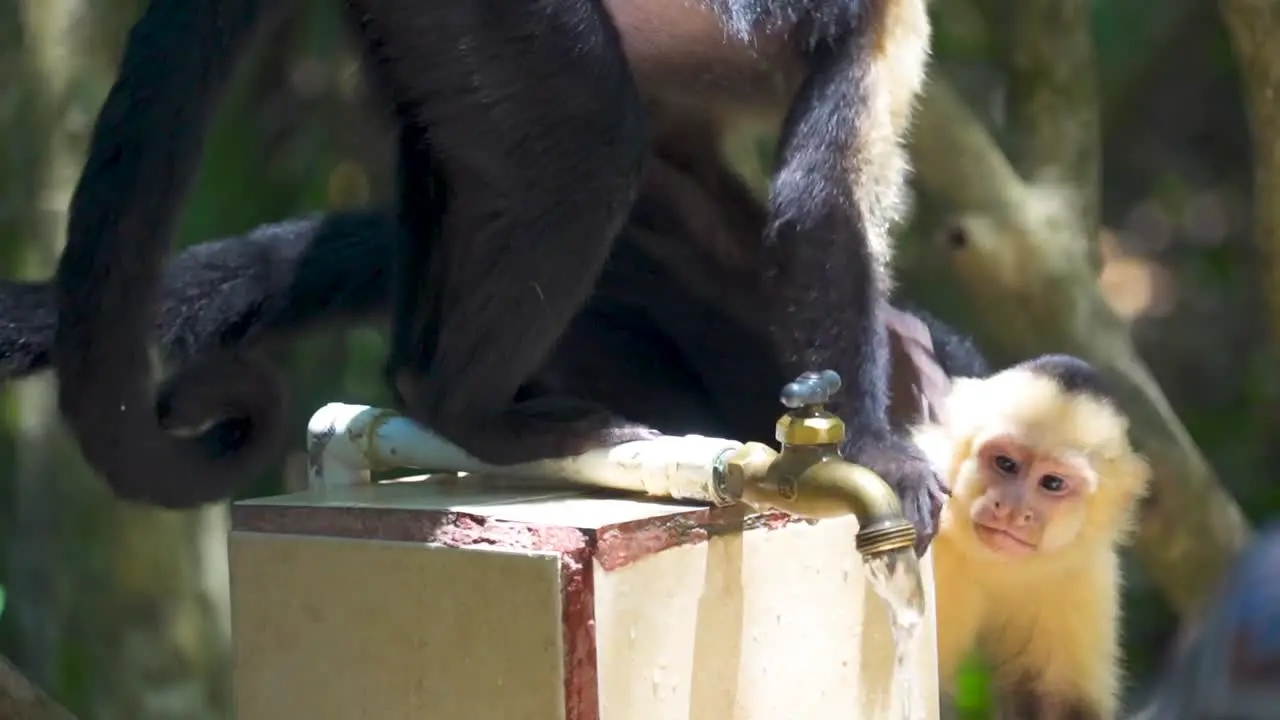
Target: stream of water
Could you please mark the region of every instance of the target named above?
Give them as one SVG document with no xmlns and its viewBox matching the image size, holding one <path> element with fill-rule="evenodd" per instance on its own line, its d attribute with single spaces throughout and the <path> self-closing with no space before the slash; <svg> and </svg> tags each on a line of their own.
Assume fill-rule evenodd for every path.
<svg viewBox="0 0 1280 720">
<path fill-rule="evenodd" d="M 913 671 L 912 662 L 916 637 L 923 622 L 925 600 L 919 562 L 912 548 L 903 549 L 868 558 L 865 563 L 867 575 L 874 590 L 888 604 L 895 647 L 892 706 L 897 710 L 891 716 L 904 720 L 919 720 L 923 716 L 913 702 Z"/>
</svg>

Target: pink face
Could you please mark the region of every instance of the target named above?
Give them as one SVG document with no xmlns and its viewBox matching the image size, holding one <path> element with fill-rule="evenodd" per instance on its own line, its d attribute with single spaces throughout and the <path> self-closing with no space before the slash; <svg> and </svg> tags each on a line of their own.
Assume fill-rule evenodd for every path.
<svg viewBox="0 0 1280 720">
<path fill-rule="evenodd" d="M 984 441 L 975 454 L 978 486 L 984 489 L 971 503 L 970 514 L 974 531 L 980 542 L 994 552 L 1010 555 L 1023 555 L 1062 546 L 1078 532 L 1084 496 L 1089 487 L 1087 470 L 1074 463 L 1037 451 L 1012 437 L 1001 436 Z"/>
</svg>

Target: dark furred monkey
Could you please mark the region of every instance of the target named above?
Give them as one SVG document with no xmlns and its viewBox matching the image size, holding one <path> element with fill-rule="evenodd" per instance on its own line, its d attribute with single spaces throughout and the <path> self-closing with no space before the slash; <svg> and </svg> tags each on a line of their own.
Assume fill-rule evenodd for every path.
<svg viewBox="0 0 1280 720">
<path fill-rule="evenodd" d="M 571 452 L 648 434 L 592 405 L 518 391 L 542 364 L 593 287 L 635 193 L 642 160 L 670 123 L 706 122 L 717 135 L 737 120 L 783 120 L 779 170 L 773 181 L 761 269 L 768 283 L 771 347 L 789 376 L 816 367 L 837 369 L 846 380 L 838 400 L 851 432 L 850 457 L 879 471 L 896 487 L 925 537 L 930 534 L 938 482 L 919 454 L 887 431 L 886 340 L 874 309 L 887 291 L 888 236 L 906 166 L 898 143 L 923 76 L 929 32 L 924 0 L 549 0 L 535 4 L 502 0 L 347 0 L 375 86 L 384 93 L 400 124 L 401 220 L 408 232 L 396 255 L 398 295 L 390 366 L 408 413 L 487 461 L 503 463 Z M 239 456 L 210 457 L 204 446 L 166 436 L 154 421 L 147 340 L 159 294 L 165 250 L 200 158 L 206 127 L 250 38 L 286 4 L 262 0 L 153 0 L 129 36 L 118 76 L 93 130 L 85 170 L 71 202 L 68 241 L 55 278 L 59 320 L 55 348 L 62 411 L 87 458 L 119 495 L 177 507 L 220 497 L 264 460 L 263 444 L 249 443 Z M 138 484 L 146 472 L 187 479 L 205 492 L 156 496 Z M 224 404 L 252 411 L 256 397 L 250 363 Z"/>
<path fill-rule="evenodd" d="M 716 218 L 709 197 L 683 184 L 685 207 L 669 209 L 660 202 L 644 202 L 621 236 L 598 289 L 546 367 L 533 380 L 606 405 L 619 414 L 671 434 L 692 433 L 770 441 L 779 409 L 774 395 L 784 378 L 780 367 L 767 355 L 768 339 L 732 316 L 748 306 L 726 312 L 706 302 L 704 287 L 724 274 L 696 281 L 697 263 L 686 256 L 693 240 L 711 246 L 733 238 L 732 218 Z M 285 346 L 303 333 L 387 321 L 392 302 L 388 286 L 392 246 L 400 231 L 390 215 L 362 210 L 270 223 L 245 233 L 192 246 L 173 258 L 165 271 L 163 299 L 153 339 L 176 374 L 175 394 L 162 392 L 162 426 L 188 429 L 227 422 L 208 442 L 233 450 L 243 439 L 244 419 L 218 403 L 216 394 L 180 380 L 195 367 L 210 367 L 206 361 L 226 353 L 253 353 Z M 20 378 L 53 368 L 51 348 L 57 322 L 52 289 L 48 283 L 0 281 L 0 378 Z M 969 340 L 918 309 L 911 312 L 926 324 L 939 361 L 947 375 L 986 375 L 986 366 Z M 715 258 L 702 258 L 706 270 L 714 269 Z M 755 237 L 748 222 L 739 231 Z M 678 268 L 667 263 L 670 259 L 684 260 Z"/>
<path fill-rule="evenodd" d="M 693 432 L 767 440 L 778 410 L 773 393 L 786 376 L 768 351 L 768 338 L 755 326 L 762 299 L 748 252 L 762 231 L 764 210 L 738 179 L 719 163 L 701 163 L 692 142 L 684 152 L 659 153 L 648 166 L 648 180 L 594 295 L 536 381 L 597 402 L 668 433 Z M 390 254 L 400 229 L 381 212 L 346 212 L 264 225 L 247 233 L 192 246 L 167 266 L 155 338 L 168 364 L 178 370 L 182 426 L 198 426 L 235 414 L 234 409 L 193 404 L 180 379 L 194 363 L 228 352 L 251 352 L 289 342 L 299 333 L 327 326 L 384 321 L 390 312 Z M 20 377 L 49 368 L 56 320 L 51 286 L 44 283 L 0 282 L 0 377 Z M 923 320 L 947 374 L 986 375 L 985 365 L 969 340 L 917 310 L 902 312 L 887 308 L 884 314 Z M 218 399 L 202 388 L 201 399 Z"/>
<path fill-rule="evenodd" d="M 788 378 L 769 352 L 769 340 L 752 319 L 760 313 L 761 293 L 741 254 L 759 238 L 764 212 L 747 190 L 719 164 L 696 165 L 696 155 L 659 154 L 650 165 L 645 187 L 590 303 L 572 324 L 556 353 L 532 382 L 602 404 L 621 415 L 668 433 L 694 433 L 770 441 L 778 411 L 775 391 Z M 161 393 L 161 425 L 193 435 L 215 452 L 234 451 L 246 438 L 246 419 L 220 402 L 223 379 L 209 373 L 227 367 L 211 360 L 223 353 L 249 353 L 290 340 L 300 332 L 335 324 L 383 321 L 389 314 L 390 252 L 400 230 L 389 216 L 375 212 L 354 212 L 269 224 L 243 235 L 193 246 L 167 266 L 155 338 L 168 364 L 177 369 L 175 393 Z M 56 321 L 51 288 L 43 283 L 0 283 L 0 372 L 9 378 L 47 369 Z M 986 375 L 985 364 L 968 341 L 928 316 L 885 309 L 884 317 L 923 318 L 932 345 L 947 374 Z M 173 493 L 187 486 L 179 480 L 148 475 L 157 492 Z M 919 406 L 905 393 L 905 406 L 895 381 L 895 404 L 910 414 Z M 916 373 L 895 359 L 894 378 Z"/>
</svg>

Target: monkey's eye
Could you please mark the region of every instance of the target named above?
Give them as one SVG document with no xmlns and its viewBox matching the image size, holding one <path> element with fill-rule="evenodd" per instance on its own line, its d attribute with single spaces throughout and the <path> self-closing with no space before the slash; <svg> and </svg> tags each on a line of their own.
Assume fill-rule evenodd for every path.
<svg viewBox="0 0 1280 720">
<path fill-rule="evenodd" d="M 1053 475 L 1046 475 L 1040 478 L 1039 484 L 1041 488 L 1050 493 L 1061 493 L 1067 489 L 1067 483 L 1063 478 Z"/>
<path fill-rule="evenodd" d="M 997 455 L 994 459 L 993 463 L 996 469 L 1005 474 L 1012 475 L 1016 473 L 1018 469 L 1018 463 L 1011 458 L 1005 455 Z"/>
</svg>

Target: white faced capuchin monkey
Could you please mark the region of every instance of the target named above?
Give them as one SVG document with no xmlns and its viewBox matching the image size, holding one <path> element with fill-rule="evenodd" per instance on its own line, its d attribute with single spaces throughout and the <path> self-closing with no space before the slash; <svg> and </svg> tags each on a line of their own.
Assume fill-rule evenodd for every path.
<svg viewBox="0 0 1280 720">
<path fill-rule="evenodd" d="M 958 665 L 975 646 L 992 668 L 1002 717 L 1032 720 L 1109 720 L 1116 717 L 1121 680 L 1118 643 L 1121 575 L 1117 548 L 1131 533 L 1137 502 L 1145 493 L 1150 475 L 1148 464 L 1129 445 L 1127 419 L 1093 367 L 1074 357 L 1052 354 L 1016 365 L 985 379 L 955 378 L 941 419 L 918 426 L 914 438 L 949 484 L 951 495 L 944 506 L 933 548 L 937 603 L 939 669 L 944 685 L 953 682 Z"/>
</svg>

